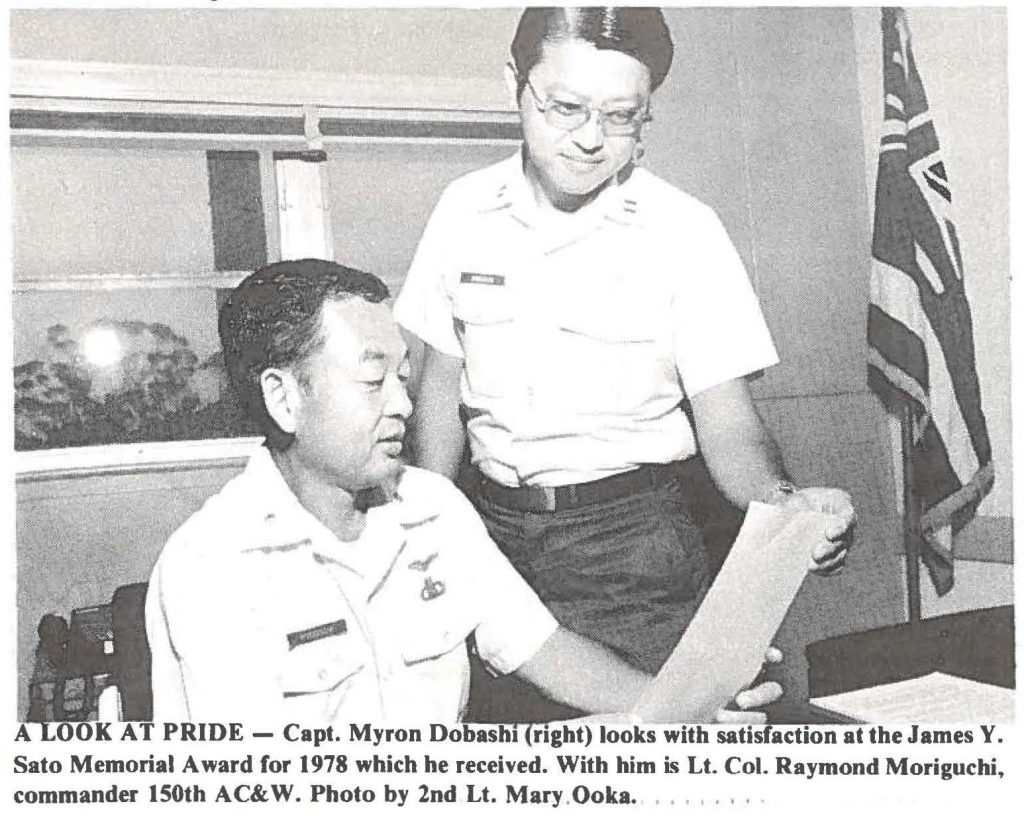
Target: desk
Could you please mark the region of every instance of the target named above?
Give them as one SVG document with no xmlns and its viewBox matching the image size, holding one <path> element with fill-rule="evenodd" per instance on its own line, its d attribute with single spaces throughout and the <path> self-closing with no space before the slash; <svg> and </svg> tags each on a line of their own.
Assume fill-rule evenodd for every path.
<svg viewBox="0 0 1024 816">
<path fill-rule="evenodd" d="M 813 698 L 921 676 L 936 671 L 1013 689 L 1015 683 L 1013 606 L 1002 606 L 941 616 L 818 641 L 807 646 L 809 697 Z M 782 724 L 808 723 L 839 724 L 850 720 L 805 703 L 778 706 L 769 710 L 770 721 Z"/>
</svg>

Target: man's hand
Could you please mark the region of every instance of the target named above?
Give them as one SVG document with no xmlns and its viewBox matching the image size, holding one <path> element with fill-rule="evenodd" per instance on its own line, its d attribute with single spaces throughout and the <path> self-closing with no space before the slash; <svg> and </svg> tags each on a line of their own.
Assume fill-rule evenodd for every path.
<svg viewBox="0 0 1024 816">
<path fill-rule="evenodd" d="M 783 692 L 781 685 L 773 681 L 766 681 L 740 692 L 734 699 L 735 708 L 721 708 L 716 715 L 716 723 L 725 725 L 748 724 L 764 724 L 767 720 L 767 714 L 759 709 L 779 699 Z M 765 656 L 765 664 L 776 664 L 782 661 L 782 652 L 776 648 L 771 646 Z"/>
<path fill-rule="evenodd" d="M 781 507 L 819 512 L 826 516 L 823 541 L 814 547 L 812 554 L 813 564 L 810 569 L 818 575 L 831 575 L 841 570 L 846 558 L 847 552 L 856 522 L 856 516 L 850 495 L 844 490 L 819 487 L 810 487 L 797 490 L 774 503 Z"/>
<path fill-rule="evenodd" d="M 784 464 L 777 445 L 758 413 L 746 380 L 737 377 L 694 395 L 691 400 L 695 428 L 700 449 L 712 478 L 724 497 L 737 507 L 745 509 L 752 500 L 765 501 L 782 506 L 797 503 L 797 508 L 822 512 L 829 516 L 822 543 L 814 548 L 812 571 L 821 574 L 831 574 L 842 567 L 855 517 L 849 495 L 841 490 L 814 487 L 801 490 L 789 489 Z M 787 486 L 785 490 L 772 491 L 776 487 Z"/>
</svg>

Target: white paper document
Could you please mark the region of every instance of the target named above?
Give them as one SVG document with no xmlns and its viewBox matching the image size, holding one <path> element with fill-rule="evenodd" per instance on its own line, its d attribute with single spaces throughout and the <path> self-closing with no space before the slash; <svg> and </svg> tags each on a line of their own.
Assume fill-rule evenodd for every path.
<svg viewBox="0 0 1024 816">
<path fill-rule="evenodd" d="M 648 722 L 713 722 L 717 712 L 758 675 L 766 652 L 798 590 L 811 563 L 812 549 L 824 539 L 824 517 L 819 513 L 785 511 L 769 505 L 752 502 L 738 536 L 720 572 L 677 647 L 636 704 L 633 713 Z"/>
<path fill-rule="evenodd" d="M 1014 715 L 1014 690 L 937 672 L 925 676 L 833 695 L 811 699 L 810 704 L 836 712 L 858 721 L 872 723 L 1012 723 Z"/>
</svg>

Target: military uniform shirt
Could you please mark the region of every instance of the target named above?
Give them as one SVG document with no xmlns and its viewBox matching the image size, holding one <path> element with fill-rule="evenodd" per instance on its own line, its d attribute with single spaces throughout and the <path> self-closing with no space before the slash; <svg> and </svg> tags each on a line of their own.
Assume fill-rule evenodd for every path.
<svg viewBox="0 0 1024 816">
<path fill-rule="evenodd" d="M 400 324 L 439 351 L 465 360 L 460 393 L 468 414 L 468 431 L 474 463 L 490 478 L 508 485 L 558 485 L 589 481 L 650 463 L 668 463 L 696 453 L 695 436 L 679 404 L 685 397 L 778 363 L 774 346 L 743 265 L 718 217 L 707 207 L 641 168 L 621 183 L 610 185 L 576 214 L 539 209 L 529 190 L 518 155 L 458 179 L 445 190 L 426 228 L 394 312 Z"/>
<path fill-rule="evenodd" d="M 297 502 L 266 449 L 259 450 L 245 468 L 170 538 L 152 574 L 145 613 L 152 658 L 155 721 L 242 721 L 252 723 L 457 722 L 467 699 L 469 676 L 466 637 L 474 632 L 480 656 L 498 672 L 511 672 L 531 657 L 558 627 L 554 619 L 492 543 L 475 511 L 455 488 L 440 476 L 409 467 L 402 476 L 395 499 L 368 511 L 365 529 L 356 542 L 342 542 Z"/>
</svg>

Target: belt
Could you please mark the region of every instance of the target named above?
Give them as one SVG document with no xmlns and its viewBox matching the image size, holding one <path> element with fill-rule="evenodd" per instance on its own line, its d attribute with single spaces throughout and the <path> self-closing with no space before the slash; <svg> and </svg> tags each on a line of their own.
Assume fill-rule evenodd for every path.
<svg viewBox="0 0 1024 816">
<path fill-rule="evenodd" d="M 511 487 L 496 482 L 477 471 L 477 490 L 482 497 L 506 509 L 534 512 L 554 512 L 607 502 L 673 483 L 677 480 L 671 465 L 648 464 L 636 469 L 590 482 L 552 487 L 525 486 Z"/>
</svg>

